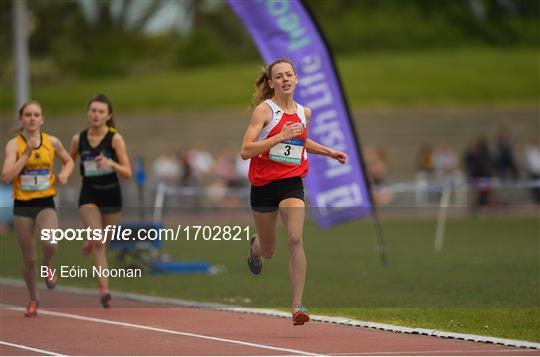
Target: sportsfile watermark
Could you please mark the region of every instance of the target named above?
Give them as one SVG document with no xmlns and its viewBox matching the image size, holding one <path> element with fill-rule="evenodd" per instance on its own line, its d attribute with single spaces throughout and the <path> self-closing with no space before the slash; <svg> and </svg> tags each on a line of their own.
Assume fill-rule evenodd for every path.
<svg viewBox="0 0 540 357">
<path fill-rule="evenodd" d="M 193 241 L 234 241 L 249 240 L 251 235 L 250 226 L 232 225 L 179 225 L 175 228 L 141 228 L 135 229 L 129 228 L 125 228 L 120 225 L 108 225 L 104 229 L 80 228 L 54 229 L 42 229 L 40 235 L 41 241 L 48 241 L 52 244 L 56 244 L 61 241 L 96 241 L 104 244 L 108 242 L 117 241 L 154 241 L 158 240 L 167 241 L 176 241 L 180 240 Z"/>
</svg>

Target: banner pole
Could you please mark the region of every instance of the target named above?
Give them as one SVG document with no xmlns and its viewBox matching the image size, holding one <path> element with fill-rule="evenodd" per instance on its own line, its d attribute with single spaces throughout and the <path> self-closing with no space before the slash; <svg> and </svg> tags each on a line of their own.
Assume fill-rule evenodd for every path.
<svg viewBox="0 0 540 357">
<path fill-rule="evenodd" d="M 317 30 L 321 39 L 327 50 L 328 56 L 336 76 L 336 81 L 342 94 L 342 98 L 352 132 L 352 136 L 358 156 L 358 158 L 363 175 L 364 183 L 367 188 L 372 211 L 372 225 L 376 243 L 376 248 L 382 265 L 386 266 L 388 263 L 384 241 L 377 208 L 373 198 L 371 184 L 367 178 L 367 174 L 364 161 L 362 154 L 360 141 L 356 133 L 357 133 L 355 125 L 345 93 L 339 72 L 337 68 L 333 54 L 328 44 L 328 42 L 318 22 L 304 0 L 300 0 L 300 1 L 308 15 L 310 16 L 314 26 Z"/>
<path fill-rule="evenodd" d="M 383 266 L 387 266 L 388 263 L 385 246 L 382 232 L 378 213 L 377 209 L 373 206 L 372 221 L 372 226 L 373 232 L 375 236 L 376 242 L 376 247 L 379 257 L 380 261 Z"/>
</svg>

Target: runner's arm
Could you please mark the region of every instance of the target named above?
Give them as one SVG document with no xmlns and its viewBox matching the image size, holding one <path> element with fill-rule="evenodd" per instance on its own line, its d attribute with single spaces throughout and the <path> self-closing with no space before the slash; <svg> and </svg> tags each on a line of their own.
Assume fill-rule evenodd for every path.
<svg viewBox="0 0 540 357">
<path fill-rule="evenodd" d="M 51 136 L 50 139 L 55 151 L 56 156 L 60 159 L 62 163 L 62 167 L 61 171 L 57 176 L 59 183 L 63 184 L 67 183 L 67 181 L 73 170 L 74 166 L 74 162 L 70 154 L 66 151 L 61 142 L 58 138 Z"/>
<path fill-rule="evenodd" d="M 72 138 L 70 149 L 70 155 L 72 158 L 75 162 L 79 153 L 79 146 L 80 134 L 75 134 Z"/>
<path fill-rule="evenodd" d="M 311 139 L 307 139 L 305 144 L 306 150 L 308 153 L 326 156 L 338 160 L 342 164 L 346 163 L 348 158 L 346 153 L 336 150 L 327 147 L 316 142 Z M 311 115 L 311 111 L 309 108 L 305 107 L 306 122 L 309 123 Z"/>
<path fill-rule="evenodd" d="M 21 171 L 24 167 L 27 161 L 31 154 L 32 150 L 28 145 L 23 153 L 19 159 L 17 159 L 17 143 L 15 139 L 11 139 L 6 145 L 5 151 L 4 162 L 2 170 L 2 182 L 7 184 L 13 180 Z"/>
<path fill-rule="evenodd" d="M 115 151 L 118 158 L 118 162 L 112 160 L 108 160 L 110 165 L 120 177 L 127 180 L 131 179 L 132 175 L 132 171 L 126 147 L 126 143 L 120 133 L 116 133 L 113 138 L 112 146 Z"/>
</svg>

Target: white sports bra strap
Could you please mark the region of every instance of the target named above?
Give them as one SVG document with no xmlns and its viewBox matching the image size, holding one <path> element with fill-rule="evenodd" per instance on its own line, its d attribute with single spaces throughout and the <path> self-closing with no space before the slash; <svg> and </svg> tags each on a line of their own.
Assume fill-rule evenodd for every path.
<svg viewBox="0 0 540 357">
<path fill-rule="evenodd" d="M 307 122 L 305 114 L 305 111 L 303 106 L 297 103 L 296 104 L 298 109 L 297 110 L 297 114 L 301 121 L 304 126 L 307 126 Z"/>
<path fill-rule="evenodd" d="M 269 106 L 272 111 L 272 116 L 270 122 L 262 129 L 260 135 L 259 133 L 258 141 L 260 141 L 266 139 L 271 131 L 280 121 L 283 115 L 283 111 L 279 108 L 279 106 L 270 99 L 263 101 Z"/>
</svg>

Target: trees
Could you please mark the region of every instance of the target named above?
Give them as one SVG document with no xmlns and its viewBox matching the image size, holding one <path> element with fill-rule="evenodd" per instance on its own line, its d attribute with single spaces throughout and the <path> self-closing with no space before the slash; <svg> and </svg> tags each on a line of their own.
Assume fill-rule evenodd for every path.
<svg viewBox="0 0 540 357">
<path fill-rule="evenodd" d="M 54 67 L 56 75 L 108 76 L 160 69 L 166 67 L 187 67 L 221 62 L 254 60 L 258 58 L 257 50 L 245 29 L 223 0 L 27 0 L 30 13 L 30 52 L 34 62 L 45 59 L 48 64 L 40 73 Z M 320 24 L 332 48 L 337 54 L 374 51 L 476 45 L 501 46 L 538 46 L 540 42 L 538 31 L 540 4 L 537 0 L 450 0 L 442 1 L 420 0 L 396 1 L 368 0 L 306 0 L 307 4 Z M 0 64 L 4 70 L 11 57 L 11 1 L 0 1 L 0 54 Z"/>
</svg>

